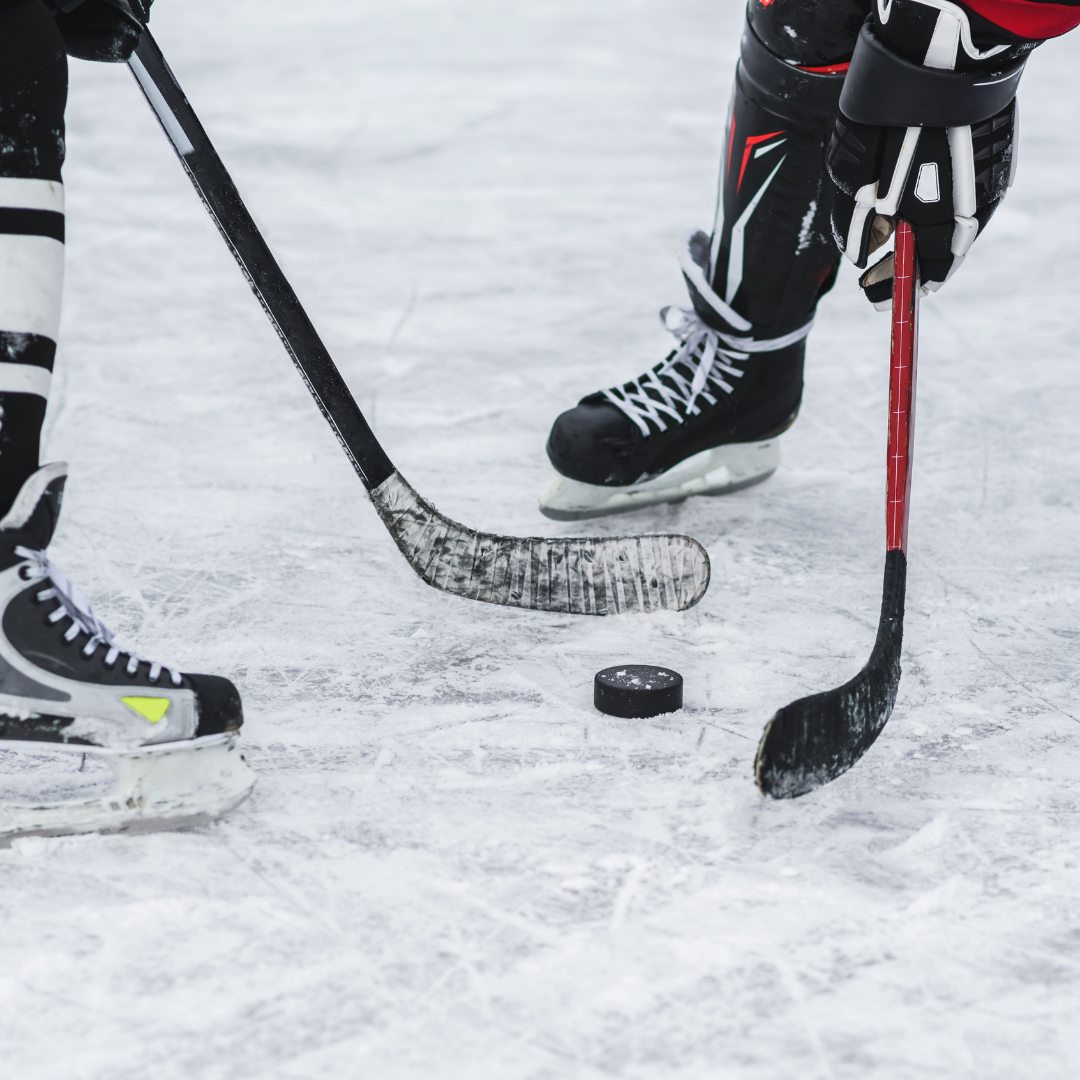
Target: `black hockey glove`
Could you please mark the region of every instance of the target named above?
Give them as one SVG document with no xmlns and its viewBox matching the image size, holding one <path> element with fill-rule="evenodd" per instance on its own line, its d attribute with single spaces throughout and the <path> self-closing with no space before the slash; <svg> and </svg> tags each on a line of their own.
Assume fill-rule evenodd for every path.
<svg viewBox="0 0 1080 1080">
<path fill-rule="evenodd" d="M 1002 30 L 948 0 L 876 0 L 872 15 L 863 26 L 841 94 L 840 111 L 827 153 L 827 167 L 835 188 L 831 218 L 834 237 L 841 250 L 857 267 L 866 268 L 869 255 L 887 241 L 899 216 L 913 224 L 918 240 L 921 281 L 933 292 L 953 274 L 1003 198 L 1015 173 L 1016 88 L 1028 54 L 1037 44 Z M 892 254 L 888 255 L 859 279 L 869 299 L 880 309 L 889 305 L 892 292 Z"/>
<path fill-rule="evenodd" d="M 126 62 L 132 54 L 147 23 L 152 0 L 47 0 L 53 11 L 56 23 L 63 37 L 68 54 L 79 59 L 103 62 Z"/>
</svg>

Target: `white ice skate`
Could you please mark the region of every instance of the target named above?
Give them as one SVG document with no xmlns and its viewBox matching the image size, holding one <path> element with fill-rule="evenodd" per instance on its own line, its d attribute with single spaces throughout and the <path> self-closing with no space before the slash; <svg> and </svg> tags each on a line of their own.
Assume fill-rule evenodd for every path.
<svg viewBox="0 0 1080 1080">
<path fill-rule="evenodd" d="M 238 733 L 243 718 L 239 694 L 231 682 L 218 676 L 185 674 L 120 650 L 82 597 L 44 552 L 56 526 L 66 473 L 63 463 L 42 467 L 27 480 L 8 514 L 0 522 L 0 749 L 17 749 L 37 753 L 85 754 L 105 763 L 114 772 L 114 789 L 103 795 L 65 801 L 0 803 L 0 844 L 20 835 L 56 835 L 97 831 L 140 831 L 206 822 L 232 809 L 250 793 L 256 778 L 240 753 Z"/>
<path fill-rule="evenodd" d="M 556 474 L 539 495 L 540 512 L 552 519 L 570 521 L 620 513 L 660 503 L 679 502 L 691 496 L 726 494 L 765 480 L 775 472 L 780 462 L 779 438 L 773 438 L 758 442 L 728 444 L 705 450 L 683 460 L 661 475 L 639 483 L 616 487 L 585 483 Z"/>
</svg>

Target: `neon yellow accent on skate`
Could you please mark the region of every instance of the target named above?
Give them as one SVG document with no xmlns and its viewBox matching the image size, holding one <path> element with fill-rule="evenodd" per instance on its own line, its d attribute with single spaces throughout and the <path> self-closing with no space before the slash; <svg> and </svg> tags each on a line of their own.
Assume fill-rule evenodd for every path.
<svg viewBox="0 0 1080 1080">
<path fill-rule="evenodd" d="M 130 696 L 121 698 L 122 702 L 138 714 L 152 723 L 158 723 L 166 714 L 171 704 L 170 698 Z"/>
</svg>

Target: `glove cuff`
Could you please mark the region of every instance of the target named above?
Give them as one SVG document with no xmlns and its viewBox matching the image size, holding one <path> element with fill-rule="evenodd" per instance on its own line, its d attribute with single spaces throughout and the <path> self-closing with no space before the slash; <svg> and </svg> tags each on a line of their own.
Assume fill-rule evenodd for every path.
<svg viewBox="0 0 1080 1080">
<path fill-rule="evenodd" d="M 883 127 L 932 127 L 943 128 L 967 126 L 989 119 L 1005 109 L 1014 98 L 1026 61 L 1026 56 L 996 72 L 958 72 L 926 67 L 902 58 L 886 48 L 873 33 L 869 19 L 862 27 L 839 100 L 840 113 L 854 122 Z"/>
</svg>

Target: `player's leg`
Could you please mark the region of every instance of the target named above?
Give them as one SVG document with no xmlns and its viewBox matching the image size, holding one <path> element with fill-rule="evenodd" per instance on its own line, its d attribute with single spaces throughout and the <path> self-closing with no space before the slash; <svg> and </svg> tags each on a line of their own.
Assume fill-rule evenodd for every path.
<svg viewBox="0 0 1080 1080">
<path fill-rule="evenodd" d="M 41 0 L 0 0 L 0 515 L 6 513 L 26 479 L 37 469 L 40 434 L 46 407 L 59 325 L 64 263 L 64 193 L 60 174 L 64 158 L 64 111 L 67 93 L 67 60 L 62 39 Z"/>
<path fill-rule="evenodd" d="M 119 649 L 86 602 L 45 554 L 59 515 L 67 467 L 60 463 L 38 467 L 39 441 L 48 395 L 59 324 L 64 254 L 63 161 L 67 66 L 64 43 L 43 0 L 0 0 L 0 740 L 125 753 L 136 747 L 185 746 L 166 768 L 164 752 L 147 751 L 123 764 L 125 784 L 139 788 L 137 799 L 90 800 L 75 812 L 60 806 L 45 814 L 0 807 L 0 838 L 24 831 L 57 831 L 146 826 L 156 819 L 176 823 L 219 813 L 243 797 L 251 783 L 230 736 L 243 721 L 236 687 L 221 677 L 183 674 Z M 206 776 L 207 753 L 218 758 L 218 780 Z M 155 776 L 170 792 L 164 801 L 154 799 Z"/>
<path fill-rule="evenodd" d="M 555 518 L 582 518 L 698 494 L 722 493 L 766 478 L 780 460 L 776 437 L 794 422 L 801 400 L 805 342 L 818 300 L 833 284 L 839 255 L 830 230 L 824 153 L 836 113 L 844 69 L 867 9 L 862 0 L 751 0 L 733 89 L 712 234 L 689 237 L 681 259 L 693 306 L 665 319 L 678 344 L 663 362 L 631 382 L 592 394 L 556 420 L 548 442 L 548 455 L 560 476 L 541 494 L 541 510 Z"/>
</svg>

